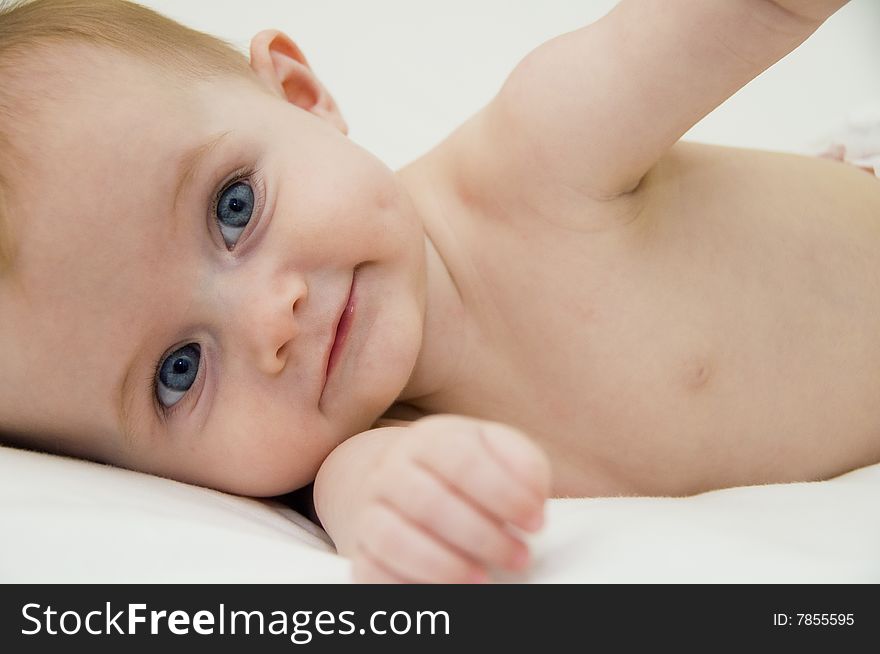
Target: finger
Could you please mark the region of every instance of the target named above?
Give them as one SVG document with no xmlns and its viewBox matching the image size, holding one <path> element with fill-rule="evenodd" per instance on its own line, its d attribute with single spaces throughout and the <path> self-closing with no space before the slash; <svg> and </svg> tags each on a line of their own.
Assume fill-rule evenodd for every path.
<svg viewBox="0 0 880 654">
<path fill-rule="evenodd" d="M 541 447 L 530 438 L 518 430 L 494 422 L 482 422 L 480 430 L 480 436 L 483 444 L 492 455 L 519 480 L 530 488 L 539 498 L 546 499 L 551 493 L 551 470 L 548 457 Z"/>
<path fill-rule="evenodd" d="M 378 496 L 397 509 L 412 522 L 480 563 L 515 570 L 521 569 L 528 564 L 529 554 L 526 545 L 510 533 L 501 522 L 497 521 L 446 484 L 437 474 L 421 465 L 407 462 L 390 471 L 397 481 L 395 491 Z"/>
<path fill-rule="evenodd" d="M 376 502 L 365 513 L 370 528 L 362 530 L 359 546 L 368 554 L 395 575 L 409 579 L 417 583 L 471 583 L 485 580 L 485 571 L 473 561 L 432 537 L 415 524 L 405 518 L 396 510 L 383 502 Z"/>
<path fill-rule="evenodd" d="M 411 457 L 422 466 L 432 471 L 472 502 L 496 519 L 513 524 L 528 531 L 534 531 L 542 525 L 544 499 L 510 473 L 486 448 L 477 435 L 457 432 L 442 439 L 432 439 L 425 442 L 424 446 L 414 451 Z"/>
<path fill-rule="evenodd" d="M 383 565 L 362 548 L 359 549 L 352 562 L 352 570 L 353 578 L 356 583 L 369 584 L 402 584 L 413 583 L 412 580 L 400 575 L 396 574 Z"/>
</svg>

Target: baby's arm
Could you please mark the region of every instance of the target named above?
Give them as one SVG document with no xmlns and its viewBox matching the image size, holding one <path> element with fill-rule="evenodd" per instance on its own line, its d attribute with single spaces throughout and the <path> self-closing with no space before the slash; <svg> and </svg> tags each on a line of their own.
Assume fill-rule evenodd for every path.
<svg viewBox="0 0 880 654">
<path fill-rule="evenodd" d="M 543 452 L 523 434 L 503 425 L 456 416 L 431 416 L 402 427 L 383 427 L 354 436 L 335 449 L 320 468 L 314 487 L 314 504 L 323 525 L 340 553 L 352 559 L 355 580 L 363 582 L 463 582 L 483 580 L 490 566 L 519 569 L 527 563 L 527 548 L 509 529 L 510 524 L 530 532 L 540 528 L 544 502 L 550 491 L 549 465 Z"/>
<path fill-rule="evenodd" d="M 693 125 L 757 75 L 797 47 L 847 0 L 623 0 L 607 16 L 588 26 L 548 41 L 523 58 L 487 110 L 498 151 L 510 153 L 504 160 L 514 166 L 529 162 L 530 170 L 542 170 L 541 179 L 600 200 L 630 192 L 662 154 Z"/>
</svg>

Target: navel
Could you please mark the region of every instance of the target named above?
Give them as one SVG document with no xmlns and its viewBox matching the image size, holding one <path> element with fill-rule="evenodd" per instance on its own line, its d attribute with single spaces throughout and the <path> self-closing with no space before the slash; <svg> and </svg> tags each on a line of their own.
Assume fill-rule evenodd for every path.
<svg viewBox="0 0 880 654">
<path fill-rule="evenodd" d="M 686 390 L 696 392 L 707 387 L 712 379 L 714 371 L 713 363 L 709 357 L 701 355 L 694 357 L 685 364 L 683 372 L 683 384 Z"/>
</svg>

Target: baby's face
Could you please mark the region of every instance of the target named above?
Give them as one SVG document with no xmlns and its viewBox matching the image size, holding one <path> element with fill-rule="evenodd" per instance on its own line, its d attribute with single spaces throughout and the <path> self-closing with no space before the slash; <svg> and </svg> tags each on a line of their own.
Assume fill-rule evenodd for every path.
<svg viewBox="0 0 880 654">
<path fill-rule="evenodd" d="M 326 455 L 346 437 L 368 428 L 405 387 L 421 344 L 424 303 L 424 233 L 394 174 L 328 122 L 247 81 L 231 77 L 188 86 L 144 62 L 104 53 L 90 67 L 71 65 L 70 80 L 45 110 L 27 155 L 28 167 L 12 205 L 16 227 L 18 282 L 0 288 L 0 355 L 4 360 L 4 422 L 69 453 L 243 494 L 272 495 L 309 483 Z M 328 377 L 328 357 L 351 291 L 354 308 L 344 346 L 336 351 Z"/>
</svg>

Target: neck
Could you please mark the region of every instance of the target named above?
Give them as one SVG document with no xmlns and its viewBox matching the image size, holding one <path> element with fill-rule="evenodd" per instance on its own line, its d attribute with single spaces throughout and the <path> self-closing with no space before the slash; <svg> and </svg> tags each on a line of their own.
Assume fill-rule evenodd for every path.
<svg viewBox="0 0 880 654">
<path fill-rule="evenodd" d="M 426 282 L 426 296 L 421 349 L 409 380 L 396 401 L 418 407 L 429 404 L 450 389 L 455 388 L 461 376 L 472 333 L 472 324 L 460 291 L 461 286 L 455 272 L 461 266 L 449 265 L 461 260 L 461 250 L 450 227 L 452 223 L 445 215 L 449 205 L 439 194 L 435 185 L 421 184 L 408 174 L 405 182 L 425 230 Z"/>
</svg>

